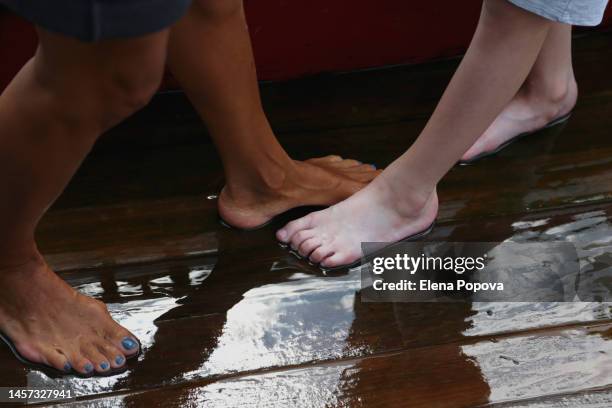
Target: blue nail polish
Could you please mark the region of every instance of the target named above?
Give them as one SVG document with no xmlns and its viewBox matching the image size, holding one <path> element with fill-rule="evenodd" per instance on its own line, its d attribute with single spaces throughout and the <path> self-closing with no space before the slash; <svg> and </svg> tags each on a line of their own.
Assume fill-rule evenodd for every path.
<svg viewBox="0 0 612 408">
<path fill-rule="evenodd" d="M 122 344 L 125 349 L 129 350 L 133 349 L 138 346 L 138 343 L 134 340 L 131 338 L 127 337 L 122 340 Z"/>
<path fill-rule="evenodd" d="M 64 366 L 64 371 L 66 372 L 70 372 L 72 369 L 72 367 L 70 363 L 68 362 L 66 362 Z"/>
<path fill-rule="evenodd" d="M 109 367 L 110 366 L 108 362 L 103 362 L 100 364 L 100 368 L 103 370 L 107 370 Z"/>
<path fill-rule="evenodd" d="M 125 360 L 123 356 L 117 356 L 115 360 L 115 361 L 117 365 L 121 365 L 123 364 Z"/>
<path fill-rule="evenodd" d="M 88 373 L 92 372 L 94 368 L 92 364 L 91 363 L 87 363 L 84 368 L 85 372 Z"/>
</svg>

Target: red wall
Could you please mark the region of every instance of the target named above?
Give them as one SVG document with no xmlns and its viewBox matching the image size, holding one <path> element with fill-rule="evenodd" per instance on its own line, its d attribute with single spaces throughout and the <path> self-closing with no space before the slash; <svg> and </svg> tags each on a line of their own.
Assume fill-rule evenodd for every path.
<svg viewBox="0 0 612 408">
<path fill-rule="evenodd" d="M 481 0 L 414 2 L 403 0 L 300 0 L 244 0 L 255 51 L 260 79 L 275 80 L 292 78 L 321 72 L 349 70 L 389 65 L 420 62 L 434 58 L 460 54 L 468 44 L 478 18 Z M 12 15 L 0 13 L 0 90 L 4 87 L 21 66 L 33 52 L 37 41 L 30 25 Z M 610 4 L 604 26 L 610 25 L 612 4 Z M 172 81 L 168 78 L 164 87 L 173 87 Z"/>
</svg>

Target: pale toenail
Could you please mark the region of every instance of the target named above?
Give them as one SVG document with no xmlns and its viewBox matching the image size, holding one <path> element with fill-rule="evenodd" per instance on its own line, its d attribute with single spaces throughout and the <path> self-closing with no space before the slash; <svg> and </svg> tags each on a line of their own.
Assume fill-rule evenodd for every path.
<svg viewBox="0 0 612 408">
<path fill-rule="evenodd" d="M 64 368 L 63 366 L 65 372 L 70 372 L 72 369 L 72 367 L 70 363 L 68 362 L 66 362 L 64 366 Z"/>
<path fill-rule="evenodd" d="M 122 340 L 122 344 L 125 349 L 130 350 L 136 348 L 138 344 L 136 341 L 129 337 L 127 337 Z"/>
<path fill-rule="evenodd" d="M 109 367 L 110 366 L 108 362 L 103 362 L 100 364 L 100 368 L 103 370 L 107 370 Z"/>
<path fill-rule="evenodd" d="M 286 230 L 282 229 L 278 231 L 278 235 L 280 240 L 285 241 L 287 237 L 287 233 Z"/>
<path fill-rule="evenodd" d="M 86 373 L 88 373 L 92 372 L 94 368 L 92 364 L 90 363 L 89 363 L 85 365 L 84 369 Z"/>
<path fill-rule="evenodd" d="M 125 359 L 123 356 L 117 356 L 115 359 L 116 364 L 118 365 L 122 365 L 124 363 Z"/>
</svg>

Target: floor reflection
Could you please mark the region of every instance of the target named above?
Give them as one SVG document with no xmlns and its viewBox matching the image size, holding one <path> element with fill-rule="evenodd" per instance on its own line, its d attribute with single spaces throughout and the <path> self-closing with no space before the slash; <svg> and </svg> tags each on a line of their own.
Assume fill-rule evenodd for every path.
<svg viewBox="0 0 612 408">
<path fill-rule="evenodd" d="M 327 366 L 247 379 L 226 380 L 196 389 L 175 389 L 177 401 L 206 401 L 214 407 L 252 397 L 254 402 L 281 395 L 297 395 L 330 405 L 337 403 L 366 406 L 375 402 L 376 393 L 366 391 L 389 380 L 414 398 L 436 392 L 438 386 L 458 397 L 447 405 L 454 407 L 469 384 L 465 401 L 482 403 L 544 392 L 519 375 L 551 373 L 558 381 L 559 389 L 575 390 L 586 384 L 603 384 L 612 378 L 604 367 L 611 364 L 610 333 L 587 335 L 579 332 L 553 336 L 532 345 L 511 339 L 498 342 L 479 341 L 472 344 L 471 338 L 550 325 L 612 318 L 609 303 L 552 303 L 484 302 L 441 304 L 417 303 L 362 303 L 358 269 L 335 276 L 326 276 L 277 247 L 270 229 L 248 234 L 218 229 L 218 255 L 173 264 L 131 268 L 96 281 L 79 283 L 79 291 L 107 301 L 114 316 L 141 338 L 144 350 L 139 362 L 118 376 L 92 379 L 53 379 L 31 370 L 26 380 L 33 385 L 67 385 L 82 395 L 122 390 L 151 388 L 193 380 L 221 378 L 262 369 L 292 366 L 315 361 L 342 360 Z M 569 240 L 577 246 L 583 268 L 604 273 L 611 242 L 610 217 L 604 210 L 539 218 L 521 216 L 505 223 L 484 221 L 483 229 L 498 241 L 535 242 Z M 435 233 L 448 241 L 475 236 L 470 223 L 455 223 L 452 228 L 443 225 Z M 394 359 L 372 358 L 354 360 L 350 358 L 404 349 L 409 351 Z M 576 373 L 589 372 L 583 364 L 598 368 L 587 378 L 574 378 Z M 124 396 L 124 405 L 137 404 L 139 395 Z M 396 373 L 416 371 L 422 374 L 405 378 Z M 550 381 L 540 386 L 554 392 Z M 393 373 L 394 377 L 381 376 L 381 372 Z"/>
</svg>

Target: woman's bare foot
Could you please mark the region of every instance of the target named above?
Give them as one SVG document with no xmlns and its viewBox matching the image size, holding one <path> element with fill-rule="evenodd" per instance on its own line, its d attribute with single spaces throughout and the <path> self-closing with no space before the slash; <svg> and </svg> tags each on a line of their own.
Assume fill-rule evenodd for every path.
<svg viewBox="0 0 612 408">
<path fill-rule="evenodd" d="M 381 172 L 371 165 L 352 160 L 343 159 L 339 156 L 328 156 L 304 161 L 294 161 L 290 169 L 286 169 L 281 181 L 277 186 L 249 185 L 231 189 L 226 186 L 219 195 L 218 206 L 219 214 L 227 222 L 233 226 L 246 229 L 256 227 L 265 223 L 275 216 L 293 208 L 302 206 L 331 205 L 343 200 L 360 190 L 376 177 Z"/>
<path fill-rule="evenodd" d="M 322 211 L 314 212 L 290 223 L 277 232 L 277 240 L 288 243 L 303 256 L 324 267 L 330 268 L 352 263 L 362 257 L 361 242 L 395 242 L 424 230 L 434 222 L 438 209 L 438 199 L 435 191 L 421 197 L 416 194 L 399 194 L 404 189 L 396 190 L 387 179 L 385 172 L 366 187 L 348 199 Z"/>
<path fill-rule="evenodd" d="M 572 74 L 570 79 L 557 86 L 549 86 L 544 89 L 536 85 L 524 86 L 484 133 L 461 158 L 464 161 L 470 160 L 482 153 L 493 151 L 507 141 L 520 134 L 537 130 L 545 126 L 552 121 L 566 115 L 572 110 L 576 103 L 578 91 L 574 78 Z"/>
<path fill-rule="evenodd" d="M 20 355 L 32 362 L 50 366 L 65 373 L 74 370 L 81 374 L 106 373 L 113 369 L 118 369 L 124 366 L 126 357 L 138 354 L 139 344 L 135 336 L 115 322 L 109 314 L 104 303 L 85 296 L 77 292 L 54 273 L 40 256 L 36 256 L 19 266 L 0 269 L 0 286 L 4 290 L 0 300 L 0 331 L 12 341 Z"/>
</svg>

